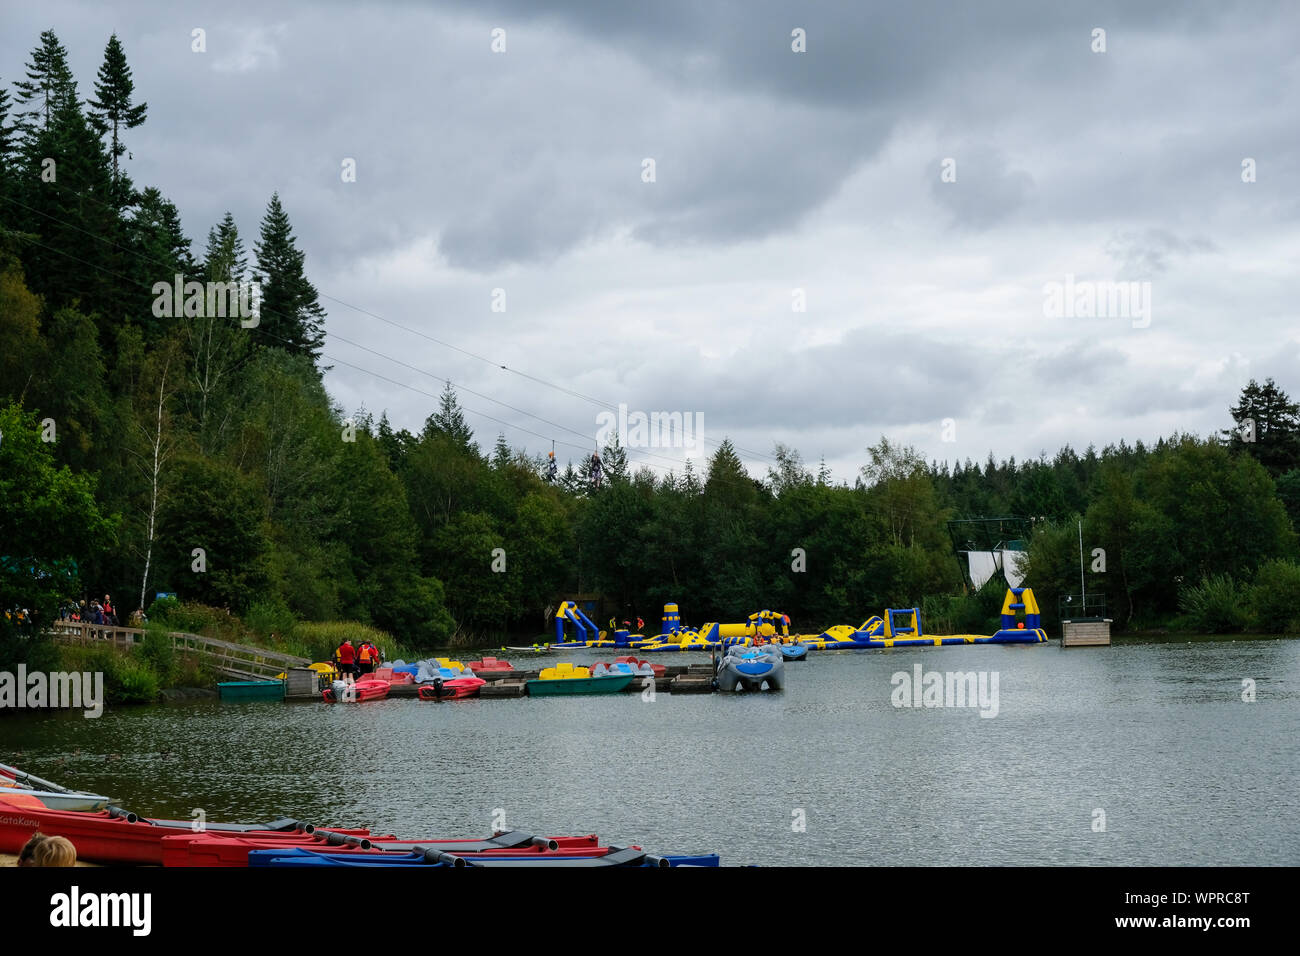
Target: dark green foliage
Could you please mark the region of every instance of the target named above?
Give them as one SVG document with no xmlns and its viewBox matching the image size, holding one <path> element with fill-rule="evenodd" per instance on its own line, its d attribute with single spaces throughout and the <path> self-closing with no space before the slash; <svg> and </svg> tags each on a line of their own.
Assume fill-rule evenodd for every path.
<svg viewBox="0 0 1300 956">
<path fill-rule="evenodd" d="M 127 151 L 120 137 L 122 131 L 140 126 L 146 120 L 147 104 L 132 104 L 134 86 L 124 50 L 117 36 L 113 33 L 107 44 L 95 87 L 96 97 L 88 102 L 90 122 L 100 136 L 109 135 L 113 177 L 117 181 L 119 160 Z"/>
<path fill-rule="evenodd" d="M 272 197 L 261 225 L 260 241 L 255 245 L 257 260 L 257 279 L 263 285 L 259 328 L 268 346 L 281 348 L 292 354 L 317 359 L 324 339 L 323 324 L 325 313 L 318 300 L 318 293 L 305 275 L 305 254 L 298 249 L 289 220 L 276 193 Z"/>
<path fill-rule="evenodd" d="M 112 546 L 116 526 L 103 517 L 95 501 L 93 481 L 55 463 L 50 444 L 42 440 L 42 427 L 36 416 L 13 404 L 0 406 L 0 593 L 3 597 L 0 636 L 7 640 L 21 630 L 20 623 L 52 622 L 62 601 L 78 593 L 81 582 L 79 560 Z"/>
<path fill-rule="evenodd" d="M 22 108 L 16 114 L 16 126 L 24 139 L 30 139 L 34 132 L 48 127 L 54 114 L 60 106 L 76 100 L 76 85 L 67 62 L 67 52 L 52 30 L 45 30 L 40 37 L 40 45 L 33 51 L 25 72 L 26 79 L 15 82 L 16 106 Z"/>
<path fill-rule="evenodd" d="M 1203 633 L 1233 633 L 1242 631 L 1250 621 L 1245 591 L 1228 574 L 1218 574 L 1202 578 L 1197 584 L 1186 587 L 1180 592 L 1180 606 L 1186 616 L 1188 625 L 1192 630 Z"/>
<path fill-rule="evenodd" d="M 1288 560 L 1275 559 L 1261 565 L 1256 575 L 1250 597 L 1258 629 L 1266 632 L 1292 634 L 1300 633 L 1300 565 Z"/>
<path fill-rule="evenodd" d="M 1300 407 L 1269 378 L 1262 385 L 1252 379 L 1244 389 L 1237 404 L 1229 410 L 1237 426 L 1222 433 L 1232 451 L 1247 453 L 1256 459 L 1275 477 L 1300 466 Z"/>
</svg>

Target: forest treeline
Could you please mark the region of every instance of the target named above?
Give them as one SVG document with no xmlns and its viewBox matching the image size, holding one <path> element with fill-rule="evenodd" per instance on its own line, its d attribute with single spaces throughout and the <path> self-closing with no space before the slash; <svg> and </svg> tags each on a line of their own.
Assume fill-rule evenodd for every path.
<svg viewBox="0 0 1300 956">
<path fill-rule="evenodd" d="M 208 227 L 202 249 L 192 245 L 175 204 L 128 175 L 132 131 L 148 120 L 120 42 L 111 37 L 90 97 L 79 91 L 60 41 L 47 30 L 11 88 L 0 85 L 0 592 L 10 630 L 26 608 L 48 621 L 65 601 L 112 594 L 121 618 L 165 591 L 286 631 L 295 621 L 354 620 L 383 628 L 413 647 L 494 639 L 506 632 L 540 633 L 560 595 L 600 592 L 619 613 L 657 623 L 662 603 L 677 601 L 687 621 L 736 620 L 763 607 L 789 612 L 800 631 L 859 621 L 887 606 L 923 606 L 932 630 L 990 627 L 1001 593 L 967 594 L 948 519 L 1012 514 L 1031 519 L 1028 576 L 1050 621 L 1059 596 L 1079 590 L 1078 521 L 1082 521 L 1089 591 L 1105 594 L 1120 625 L 1157 626 L 1181 619 L 1215 629 L 1300 628 L 1296 527 L 1300 520 L 1300 414 L 1274 382 L 1251 383 L 1225 415 L 1223 434 L 1058 453 L 1029 461 L 937 463 L 885 439 L 866 451 L 861 473 L 848 485 L 778 444 L 766 475 L 752 476 L 725 439 L 701 467 L 664 475 L 631 466 L 624 448 L 604 448 L 604 482 L 593 488 L 585 461 L 548 481 L 542 455 L 475 436 L 450 384 L 419 430 L 394 429 L 385 416 L 339 408 L 321 383 L 325 315 L 284 204 L 273 194 L 250 244 L 230 213 Z M 214 312 L 204 299 L 158 297 L 179 275 L 183 282 L 258 285 L 257 322 Z"/>
</svg>

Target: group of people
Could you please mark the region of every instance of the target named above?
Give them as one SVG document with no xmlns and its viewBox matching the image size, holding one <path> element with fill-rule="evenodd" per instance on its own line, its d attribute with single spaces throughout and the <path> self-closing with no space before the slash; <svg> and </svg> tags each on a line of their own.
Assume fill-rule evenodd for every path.
<svg viewBox="0 0 1300 956">
<path fill-rule="evenodd" d="M 350 639 L 345 639 L 334 652 L 334 665 L 343 679 L 350 681 L 371 673 L 380 666 L 382 659 L 381 653 L 373 643 L 366 641 L 353 645 Z"/>
<path fill-rule="evenodd" d="M 102 602 L 93 598 L 88 602 L 84 599 L 78 602 L 69 602 L 60 608 L 60 618 L 65 621 L 76 623 L 86 623 L 107 627 L 120 625 L 120 621 L 109 595 L 105 594 Z M 132 627 L 143 627 L 148 619 L 143 610 L 138 608 L 128 617 L 128 625 Z"/>
<path fill-rule="evenodd" d="M 76 865 L 76 851 L 74 845 L 68 839 L 58 836 L 47 836 L 38 831 L 34 833 L 20 851 L 17 867 L 70 867 Z"/>
<path fill-rule="evenodd" d="M 641 633 L 645 626 L 644 620 L 638 615 L 635 619 L 636 633 Z M 633 621 L 629 618 L 625 618 L 622 623 L 622 629 L 632 632 L 632 627 Z M 609 624 L 609 628 L 610 632 L 618 630 L 618 623 L 616 617 L 611 617 Z"/>
</svg>

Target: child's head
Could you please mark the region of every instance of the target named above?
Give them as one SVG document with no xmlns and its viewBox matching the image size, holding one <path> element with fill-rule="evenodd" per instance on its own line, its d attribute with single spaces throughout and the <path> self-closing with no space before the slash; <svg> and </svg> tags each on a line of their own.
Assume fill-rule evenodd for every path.
<svg viewBox="0 0 1300 956">
<path fill-rule="evenodd" d="M 65 838 L 56 836 L 47 838 L 34 852 L 34 865 L 42 867 L 73 867 L 76 862 L 76 851 L 74 845 Z"/>
<path fill-rule="evenodd" d="M 20 852 L 17 864 L 20 867 L 37 865 L 34 860 L 36 852 L 49 838 L 38 831 L 33 834 L 22 848 Z"/>
</svg>

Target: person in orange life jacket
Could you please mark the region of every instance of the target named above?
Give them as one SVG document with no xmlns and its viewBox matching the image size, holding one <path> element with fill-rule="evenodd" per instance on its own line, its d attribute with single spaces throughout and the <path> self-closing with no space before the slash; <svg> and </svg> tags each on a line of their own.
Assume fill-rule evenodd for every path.
<svg viewBox="0 0 1300 956">
<path fill-rule="evenodd" d="M 362 642 L 357 650 L 357 669 L 360 676 L 368 675 L 372 673 L 374 668 L 373 652 L 369 643 Z"/>
<path fill-rule="evenodd" d="M 349 639 L 345 639 L 336 651 L 335 655 L 339 673 L 346 680 L 352 680 L 355 675 L 355 649 Z"/>
</svg>

